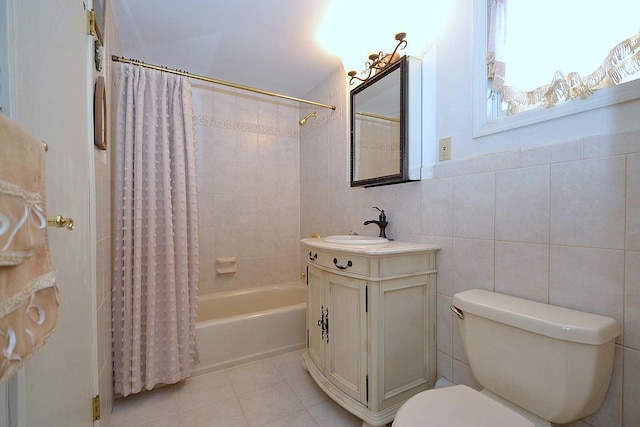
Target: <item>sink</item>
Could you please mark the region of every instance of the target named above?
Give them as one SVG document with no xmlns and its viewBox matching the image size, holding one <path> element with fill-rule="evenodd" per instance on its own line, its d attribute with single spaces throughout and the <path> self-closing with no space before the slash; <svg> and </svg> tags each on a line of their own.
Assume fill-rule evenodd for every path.
<svg viewBox="0 0 640 427">
<path fill-rule="evenodd" d="M 335 244 L 358 245 L 366 245 L 381 244 L 389 242 L 388 238 L 356 235 L 335 235 L 333 236 L 329 236 L 323 239 L 327 243 Z"/>
</svg>

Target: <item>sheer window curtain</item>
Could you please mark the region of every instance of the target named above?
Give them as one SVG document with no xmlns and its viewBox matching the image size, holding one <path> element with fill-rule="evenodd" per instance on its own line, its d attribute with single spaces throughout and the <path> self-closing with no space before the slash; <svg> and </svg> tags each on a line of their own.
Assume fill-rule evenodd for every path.
<svg viewBox="0 0 640 427">
<path fill-rule="evenodd" d="M 189 376 L 198 359 L 195 338 L 195 325 L 198 269 L 198 219 L 195 161 L 195 142 L 193 126 L 190 84 L 187 78 L 128 64 L 121 64 L 119 71 L 120 86 L 118 101 L 115 172 L 116 173 L 113 302 L 114 391 L 124 396 L 153 388 L 157 384 L 175 383 Z"/>
<path fill-rule="evenodd" d="M 550 82 L 533 89 L 514 87 L 509 84 L 509 72 L 508 47 L 513 50 L 514 46 L 509 46 L 508 17 L 508 8 L 509 0 L 490 0 L 489 33 L 487 52 L 487 71 L 491 86 L 491 91 L 500 95 L 503 102 L 507 103 L 507 114 L 513 114 L 543 106 L 549 107 L 563 101 L 579 98 L 584 99 L 597 90 L 619 84 L 628 77 L 640 71 L 640 32 L 637 33 L 613 46 L 597 68 L 591 72 L 581 74 L 573 70 L 556 70 L 550 78 Z M 539 26 L 542 30 L 557 33 L 562 29 L 552 28 L 545 28 L 545 22 L 538 22 Z M 529 55 L 540 56 L 545 54 L 544 46 L 540 46 L 540 51 L 528 52 Z M 588 31 L 599 31 L 582 22 L 583 28 L 592 28 Z M 582 12 L 578 8 L 574 17 L 576 21 Z M 620 13 L 633 13 L 621 9 Z M 535 38 L 537 34 L 531 34 L 531 38 Z M 555 13 L 553 9 L 547 13 Z"/>
</svg>

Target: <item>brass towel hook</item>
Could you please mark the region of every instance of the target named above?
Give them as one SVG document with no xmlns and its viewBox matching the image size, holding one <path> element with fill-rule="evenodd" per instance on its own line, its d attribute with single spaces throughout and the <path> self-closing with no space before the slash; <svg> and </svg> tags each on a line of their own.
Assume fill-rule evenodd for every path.
<svg viewBox="0 0 640 427">
<path fill-rule="evenodd" d="M 52 217 L 47 217 L 47 224 L 50 226 L 60 228 L 65 228 L 69 231 L 73 231 L 75 227 L 73 218 L 65 218 L 59 215 Z"/>
</svg>

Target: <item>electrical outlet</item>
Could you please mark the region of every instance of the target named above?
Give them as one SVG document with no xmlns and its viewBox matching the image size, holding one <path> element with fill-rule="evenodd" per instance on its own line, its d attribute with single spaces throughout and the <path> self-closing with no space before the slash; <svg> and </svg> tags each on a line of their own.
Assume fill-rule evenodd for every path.
<svg viewBox="0 0 640 427">
<path fill-rule="evenodd" d="M 439 140 L 439 159 L 440 161 L 449 160 L 451 159 L 451 149 L 452 139 L 451 137 L 447 137 Z"/>
</svg>

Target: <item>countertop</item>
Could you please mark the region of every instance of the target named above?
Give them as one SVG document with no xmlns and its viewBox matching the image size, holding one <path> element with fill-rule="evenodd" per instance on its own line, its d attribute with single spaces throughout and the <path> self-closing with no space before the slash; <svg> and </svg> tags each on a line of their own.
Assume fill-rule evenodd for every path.
<svg viewBox="0 0 640 427">
<path fill-rule="evenodd" d="M 328 250 L 367 255 L 387 255 L 407 253 L 437 251 L 442 247 L 436 244 L 421 244 L 391 240 L 391 241 L 379 244 L 357 245 L 359 244 L 338 244 L 325 242 L 324 238 L 305 238 L 300 241 L 310 247 Z"/>
</svg>

